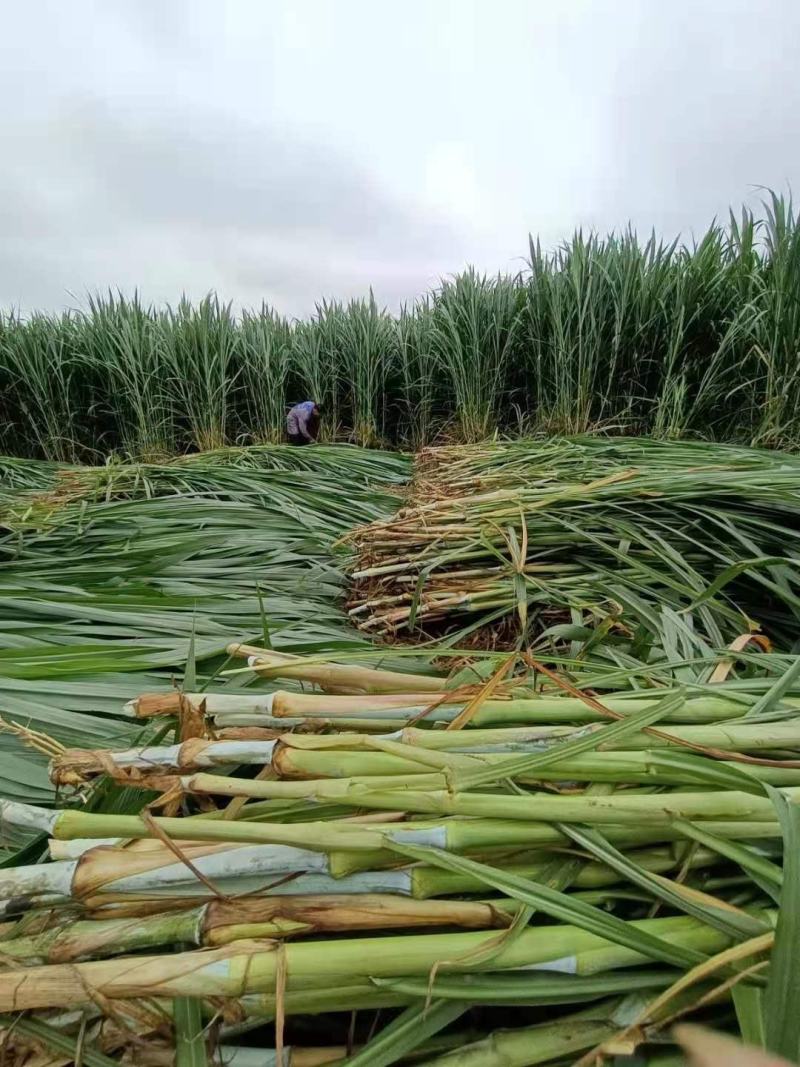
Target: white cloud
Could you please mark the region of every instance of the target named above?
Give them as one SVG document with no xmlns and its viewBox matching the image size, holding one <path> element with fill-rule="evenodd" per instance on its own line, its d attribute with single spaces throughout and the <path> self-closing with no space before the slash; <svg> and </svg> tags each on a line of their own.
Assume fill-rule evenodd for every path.
<svg viewBox="0 0 800 1067">
<path fill-rule="evenodd" d="M 480 197 L 475 166 L 473 145 L 461 141 L 444 141 L 432 147 L 425 162 L 425 186 L 426 198 L 433 207 L 447 214 L 451 213 L 467 221 L 474 220 L 480 210 Z"/>
</svg>

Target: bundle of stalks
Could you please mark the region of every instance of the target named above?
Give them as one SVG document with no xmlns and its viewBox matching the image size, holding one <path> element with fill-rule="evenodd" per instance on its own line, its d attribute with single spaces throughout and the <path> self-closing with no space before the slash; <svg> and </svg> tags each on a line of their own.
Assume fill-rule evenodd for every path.
<svg viewBox="0 0 800 1067">
<path fill-rule="evenodd" d="M 368 634 L 388 636 L 397 632 L 462 627 L 460 633 L 512 621 L 511 638 L 569 623 L 572 631 L 600 626 L 635 642 L 645 630 L 665 648 L 685 646 L 702 653 L 709 643 L 720 646 L 747 628 L 760 625 L 788 648 L 795 636 L 799 608 L 800 510 L 800 466 L 794 456 L 707 444 L 681 445 L 638 439 L 577 438 L 546 442 L 531 441 L 424 452 L 407 506 L 392 517 L 359 528 L 344 539 L 358 553 L 351 575 L 354 585 L 349 610 L 351 619 Z"/>
<path fill-rule="evenodd" d="M 0 1013 L 24 1012 L 19 1049 L 50 1040 L 48 1063 L 68 1063 L 76 1047 L 87 1063 L 182 1064 L 186 1042 L 201 1051 L 203 1063 L 348 1064 L 533 1064 L 635 1049 L 666 1038 L 670 1019 L 699 1010 L 750 1035 L 757 1026 L 769 1048 L 790 1058 L 800 1055 L 800 1037 L 783 992 L 793 980 L 794 931 L 800 919 L 800 692 L 800 658 L 784 657 L 778 674 L 730 666 L 722 682 L 717 659 L 699 662 L 680 684 L 589 693 L 548 668 L 544 692 L 529 664 L 500 670 L 484 684 L 275 656 L 256 646 L 236 646 L 252 669 L 334 689 L 334 693 L 145 694 L 132 704 L 146 722 L 160 715 L 209 724 L 209 733 L 174 744 L 58 752 L 51 766 L 53 781 L 82 793 L 103 779 L 163 795 L 137 814 L 70 806 L 52 811 L 4 800 L 2 824 L 48 835 L 50 859 L 0 868 Z M 230 715 L 250 716 L 256 736 L 219 739 L 215 725 Z M 244 1046 L 257 1036 L 259 1061 Z"/>
</svg>

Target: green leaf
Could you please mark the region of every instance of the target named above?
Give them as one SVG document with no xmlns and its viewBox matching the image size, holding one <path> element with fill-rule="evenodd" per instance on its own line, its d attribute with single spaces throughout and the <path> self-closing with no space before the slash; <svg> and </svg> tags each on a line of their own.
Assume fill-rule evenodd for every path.
<svg viewBox="0 0 800 1067">
<path fill-rule="evenodd" d="M 202 1010 L 202 1003 L 198 998 L 180 997 L 173 999 L 173 1022 L 175 1037 L 175 1067 L 208 1067 L 208 1060 L 205 1027 Z"/>
<path fill-rule="evenodd" d="M 649 891 L 655 897 L 678 911 L 682 911 L 719 930 L 734 939 L 747 939 L 768 932 L 771 927 L 763 921 L 742 911 L 733 911 L 694 899 L 690 894 L 681 893 L 680 888 L 664 877 L 654 875 L 620 852 L 604 838 L 602 834 L 593 828 L 568 824 L 557 824 L 560 831 L 570 838 L 600 861 L 619 873 L 627 880 Z"/>
<path fill-rule="evenodd" d="M 266 612 L 260 583 L 256 582 L 256 593 L 258 600 L 261 623 L 261 639 L 263 647 L 269 650 L 273 648 L 271 637 L 268 617 Z"/>
<path fill-rule="evenodd" d="M 188 647 L 186 664 L 184 672 L 183 687 L 185 692 L 193 692 L 197 687 L 196 662 L 195 629 L 193 624 L 190 640 Z"/>
<path fill-rule="evenodd" d="M 100 1051 L 72 1036 L 54 1028 L 43 1021 L 32 1017 L 21 1015 L 0 1015 L 0 1025 L 13 1030 L 42 1043 L 56 1055 L 69 1057 L 70 1061 L 80 1061 L 83 1067 L 118 1067 L 118 1060 L 110 1058 Z"/>
<path fill-rule="evenodd" d="M 794 567 L 798 567 L 798 561 L 790 557 L 778 556 L 762 556 L 739 561 L 726 569 L 717 576 L 693 602 L 685 611 L 691 611 L 715 596 L 728 584 L 743 574 L 757 569 L 771 567 L 776 565 Z"/>
<path fill-rule="evenodd" d="M 764 1001 L 766 1049 L 794 1063 L 800 1059 L 800 969 L 797 965 L 798 949 L 800 942 L 800 806 L 790 801 L 780 790 L 768 787 L 768 791 L 778 814 L 782 830 L 784 847 L 784 877 L 768 982 Z"/>
<path fill-rule="evenodd" d="M 648 958 L 681 967 L 691 967 L 705 960 L 706 956 L 691 949 L 679 947 L 635 927 L 614 915 L 605 912 L 569 895 L 476 861 L 432 847 L 401 845 L 387 839 L 384 847 L 416 860 L 471 875 L 505 894 L 562 922 L 577 926 L 609 941 L 640 953 Z"/>
<path fill-rule="evenodd" d="M 764 990 L 753 985 L 740 982 L 733 986 L 731 992 L 742 1041 L 746 1044 L 764 1049 L 766 1041 L 764 1006 Z"/>
<path fill-rule="evenodd" d="M 720 790 L 741 791 L 760 796 L 765 796 L 765 784 L 741 767 L 694 754 L 685 750 L 655 750 L 648 753 L 648 759 L 654 767 L 678 771 L 693 778 L 696 782 Z"/>
<path fill-rule="evenodd" d="M 720 837 L 705 828 L 701 828 L 691 821 L 680 818 L 673 818 L 672 826 L 691 839 L 717 852 L 721 855 L 739 864 L 768 895 L 777 903 L 780 895 L 780 889 L 783 883 L 783 870 L 769 860 L 759 855 L 743 844 Z"/>
<path fill-rule="evenodd" d="M 792 688 L 800 677 L 800 655 L 794 659 L 789 667 L 776 681 L 746 712 L 745 718 L 756 718 L 769 712 Z"/>
<path fill-rule="evenodd" d="M 551 767 L 574 756 L 597 749 L 601 744 L 616 741 L 630 734 L 635 733 L 665 717 L 683 706 L 686 699 L 684 691 L 680 690 L 653 702 L 651 707 L 645 708 L 611 724 L 576 731 L 577 736 L 572 739 L 555 744 L 546 752 L 531 756 L 524 756 L 517 759 L 504 761 L 494 767 L 475 772 L 456 773 L 456 780 L 460 788 L 470 788 L 491 783 L 501 778 L 512 778 L 522 775 L 533 775 L 538 770 Z"/>
<path fill-rule="evenodd" d="M 468 1003 L 455 1000 L 436 999 L 428 1003 L 426 998 L 411 1005 L 379 1032 L 362 1049 L 342 1062 L 349 1067 L 386 1067 L 405 1057 L 425 1041 L 461 1016 L 470 1007 Z"/>
<path fill-rule="evenodd" d="M 404 978 L 396 979 L 372 979 L 375 985 L 414 996 L 424 997 L 430 994 L 439 999 L 455 999 L 474 1004 L 490 1004 L 503 1005 L 518 1004 L 527 1006 L 569 1004 L 606 997 L 610 994 L 636 992 L 646 989 L 668 988 L 679 976 L 676 971 L 636 969 L 629 971 L 614 971 L 597 975 L 568 975 L 555 972 L 523 974 L 518 975 L 507 972 L 483 972 L 475 974 L 437 974 L 430 987 L 427 979 Z"/>
</svg>

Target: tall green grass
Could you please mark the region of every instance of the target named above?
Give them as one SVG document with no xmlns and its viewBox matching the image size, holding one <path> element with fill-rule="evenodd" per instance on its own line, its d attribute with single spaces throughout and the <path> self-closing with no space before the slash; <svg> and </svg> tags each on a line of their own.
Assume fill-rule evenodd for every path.
<svg viewBox="0 0 800 1067">
<path fill-rule="evenodd" d="M 396 443 L 418 446 L 442 439 L 472 441 L 494 433 L 543 432 L 576 433 L 607 427 L 664 438 L 699 437 L 792 448 L 800 444 L 800 231 L 791 202 L 771 193 L 757 216 L 746 210 L 688 243 L 667 243 L 629 231 L 603 236 L 579 232 L 552 252 L 531 241 L 529 265 L 514 276 L 486 277 L 467 269 L 393 317 L 370 296 L 345 303 L 322 301 L 309 321 L 289 322 L 267 306 L 237 315 L 214 295 L 161 310 L 116 294 L 92 297 L 84 309 L 60 315 L 0 313 L 0 449 L 15 455 L 73 461 L 118 451 L 143 459 L 237 442 L 280 440 L 288 406 L 311 397 L 323 406 L 322 438 L 342 437 L 361 444 Z"/>
<path fill-rule="evenodd" d="M 241 414 L 243 435 L 256 443 L 273 443 L 283 440 L 287 398 L 288 379 L 292 360 L 290 325 L 265 304 L 259 312 L 245 311 L 242 316 L 238 338 L 242 372 L 240 382 L 242 401 L 238 408 Z"/>
<path fill-rule="evenodd" d="M 92 384 L 100 398 L 98 414 L 108 420 L 112 444 L 118 444 L 126 452 L 148 459 L 175 452 L 177 437 L 170 392 L 171 380 L 164 343 L 164 317 L 143 306 L 136 294 L 131 300 L 110 293 L 106 298 L 90 298 L 87 312 L 79 321 L 78 334 L 82 356 L 81 377 Z"/>
<path fill-rule="evenodd" d="M 85 441 L 94 437 L 87 425 L 91 400 L 88 390 L 80 385 L 86 378 L 81 341 L 83 332 L 77 319 L 68 313 L 59 317 L 35 314 L 25 322 L 13 312 L 0 319 L 0 428 L 10 450 L 16 453 L 37 455 L 60 461 L 76 460 L 80 439 Z"/>
<path fill-rule="evenodd" d="M 466 441 L 478 441 L 497 427 L 507 374 L 522 319 L 522 294 L 516 281 L 501 277 L 490 279 L 478 275 L 471 269 L 443 284 L 433 299 L 433 343 L 447 396 L 451 399 L 453 424 L 460 438 Z"/>
<path fill-rule="evenodd" d="M 184 423 L 184 430 L 190 444 L 200 450 L 209 450 L 221 447 L 228 441 L 227 429 L 233 398 L 233 392 L 239 370 L 236 359 L 241 331 L 232 314 L 231 306 L 222 304 L 216 296 L 209 295 L 195 308 L 184 298 L 175 309 L 169 308 L 159 315 L 159 331 L 167 372 L 169 389 L 176 412 Z"/>
<path fill-rule="evenodd" d="M 323 303 L 317 310 L 317 328 L 321 331 L 327 364 L 340 385 L 336 392 L 335 411 L 338 417 L 345 416 L 352 438 L 360 445 L 370 447 L 380 443 L 385 425 L 386 376 L 393 343 L 394 322 L 376 303 L 371 291 L 367 300 L 353 300 L 346 307 L 338 303 Z"/>
<path fill-rule="evenodd" d="M 394 415 L 400 438 L 413 447 L 420 447 L 432 439 L 436 429 L 438 365 L 434 344 L 433 313 L 429 299 L 425 298 L 412 308 L 402 307 L 393 332 L 394 348 L 390 362 L 394 370 L 394 380 L 391 387 L 391 397 L 395 408 Z"/>
</svg>

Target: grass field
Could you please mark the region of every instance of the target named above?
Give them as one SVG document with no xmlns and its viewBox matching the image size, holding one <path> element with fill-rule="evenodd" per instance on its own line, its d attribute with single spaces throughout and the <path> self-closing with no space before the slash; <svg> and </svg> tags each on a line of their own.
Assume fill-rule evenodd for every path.
<svg viewBox="0 0 800 1067">
<path fill-rule="evenodd" d="M 323 303 L 306 322 L 288 322 L 268 307 L 238 315 L 217 297 L 160 309 L 114 294 L 90 299 L 84 310 L 22 318 L 10 312 L 0 318 L 0 451 L 55 460 L 96 462 L 112 452 L 152 460 L 182 452 L 281 440 L 287 404 L 312 396 L 324 406 L 323 435 L 370 446 L 382 443 L 415 447 L 437 440 L 477 441 L 492 433 L 581 433 L 598 427 L 666 438 L 689 436 L 790 448 L 800 443 L 798 353 L 800 342 L 800 232 L 790 203 L 772 196 L 757 218 L 746 212 L 723 226 L 715 223 L 691 245 L 664 244 L 627 233 L 604 236 L 578 234 L 551 254 L 532 244 L 527 268 L 515 276 L 484 277 L 467 270 L 395 316 L 383 311 L 372 297 L 347 304 Z"/>
<path fill-rule="evenodd" d="M 116 296 L 93 300 L 85 312 L 0 321 L 0 634 L 0 1063 L 15 1067 L 324 1067 L 518 1067 L 610 1063 L 623 1054 L 657 1067 L 683 1063 L 670 1028 L 687 1017 L 800 1063 L 798 932 L 800 928 L 800 500 L 798 334 L 800 236 L 790 205 L 772 197 L 761 220 L 745 215 L 686 247 L 580 235 L 553 255 L 532 247 L 529 268 L 516 277 L 486 279 L 468 271 L 394 318 L 367 301 L 321 305 L 311 321 L 287 323 L 268 308 L 236 316 L 216 299 L 159 310 Z M 301 450 L 280 444 L 287 402 L 310 394 L 324 403 L 323 443 Z"/>
</svg>

